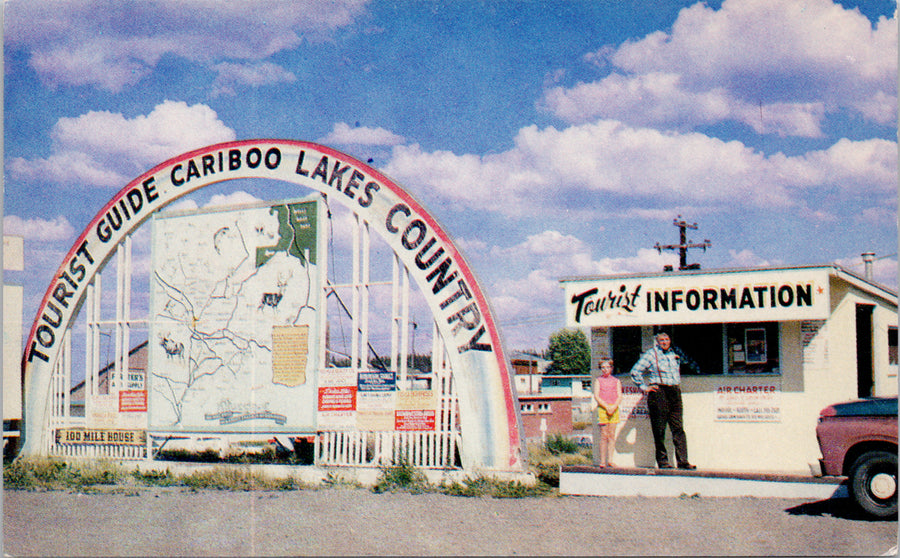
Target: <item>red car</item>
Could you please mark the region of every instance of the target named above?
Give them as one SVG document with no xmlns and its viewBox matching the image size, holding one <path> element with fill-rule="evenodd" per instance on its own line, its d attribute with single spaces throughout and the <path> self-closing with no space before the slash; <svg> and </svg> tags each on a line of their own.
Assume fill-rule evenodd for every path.
<svg viewBox="0 0 900 558">
<path fill-rule="evenodd" d="M 851 497 L 861 510 L 876 517 L 897 517 L 898 397 L 863 399 L 830 405 L 820 412 L 816 433 L 822 456 L 820 462 L 823 475 L 848 477 L 848 489 Z"/>
</svg>

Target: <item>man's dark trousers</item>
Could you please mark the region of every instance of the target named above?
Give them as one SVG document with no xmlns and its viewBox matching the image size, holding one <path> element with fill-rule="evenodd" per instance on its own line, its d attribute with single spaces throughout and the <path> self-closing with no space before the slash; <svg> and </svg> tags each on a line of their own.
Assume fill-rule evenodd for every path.
<svg viewBox="0 0 900 558">
<path fill-rule="evenodd" d="M 655 447 L 656 461 L 659 467 L 671 465 L 668 459 L 668 454 L 665 445 L 665 434 L 667 424 L 671 430 L 677 463 L 680 466 L 688 464 L 687 443 L 683 425 L 683 406 L 680 386 L 654 384 L 659 388 L 647 394 L 647 403 Z"/>
</svg>

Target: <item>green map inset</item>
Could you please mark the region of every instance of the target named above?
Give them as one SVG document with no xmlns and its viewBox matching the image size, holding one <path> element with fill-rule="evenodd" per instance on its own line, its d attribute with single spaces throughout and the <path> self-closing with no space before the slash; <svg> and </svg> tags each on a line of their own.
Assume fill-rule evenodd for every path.
<svg viewBox="0 0 900 558">
<path fill-rule="evenodd" d="M 301 202 L 290 204 L 278 205 L 270 208 L 270 213 L 277 215 L 279 226 L 279 240 L 274 246 L 258 247 L 256 254 L 256 268 L 260 267 L 271 259 L 277 252 L 286 252 L 290 255 L 301 260 L 303 265 L 316 264 L 317 228 L 316 202 Z M 307 262 L 305 254 L 309 250 L 309 261 Z"/>
</svg>

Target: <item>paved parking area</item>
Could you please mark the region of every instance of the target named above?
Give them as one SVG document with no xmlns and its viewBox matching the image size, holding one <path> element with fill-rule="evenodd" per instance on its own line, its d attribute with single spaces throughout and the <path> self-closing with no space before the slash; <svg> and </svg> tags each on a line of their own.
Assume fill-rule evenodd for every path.
<svg viewBox="0 0 900 558">
<path fill-rule="evenodd" d="M 670 498 L 566 496 L 517 499 L 470 498 L 431 494 L 375 494 L 366 489 L 342 488 L 280 492 L 236 492 L 171 488 L 139 488 L 116 494 L 4 491 L 4 554 L 12 556 L 264 556 L 287 555 L 783 555 L 882 555 L 897 547 L 897 521 L 870 521 L 853 515 L 846 501 L 763 498 Z"/>
</svg>

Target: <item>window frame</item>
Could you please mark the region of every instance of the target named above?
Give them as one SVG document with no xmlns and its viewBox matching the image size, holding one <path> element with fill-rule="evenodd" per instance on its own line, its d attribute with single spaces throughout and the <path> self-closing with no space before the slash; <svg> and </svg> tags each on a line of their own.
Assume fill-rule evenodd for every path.
<svg viewBox="0 0 900 558">
<path fill-rule="evenodd" d="M 888 364 L 891 366 L 898 366 L 898 326 L 888 326 L 887 335 L 888 359 Z"/>
<path fill-rule="evenodd" d="M 701 377 L 705 378 L 731 376 L 781 376 L 783 367 L 782 358 L 783 329 L 780 321 L 768 321 L 766 322 L 725 322 L 702 324 L 681 324 L 663 327 L 671 332 L 673 345 L 699 364 L 700 374 L 696 373 L 684 364 L 681 370 L 681 377 Z M 762 350 L 759 354 L 764 357 L 748 360 L 748 331 L 752 340 L 755 333 Z M 624 350 L 615 346 L 616 332 L 620 326 L 610 327 L 609 336 L 614 354 L 620 354 Z M 623 366 L 622 372 L 628 374 L 635 361 Z M 684 348 L 678 339 L 689 339 Z M 625 327 L 642 327 L 646 330 L 651 326 L 621 326 Z"/>
</svg>

